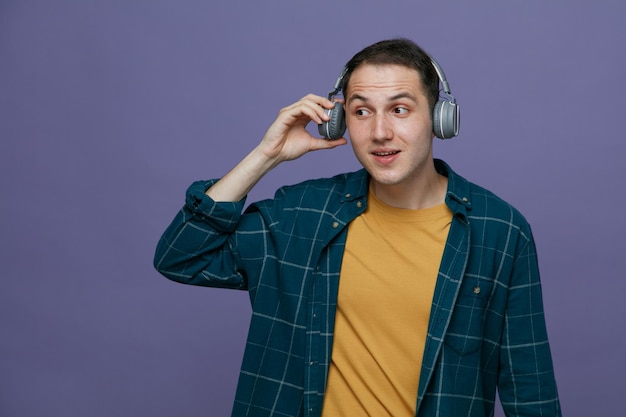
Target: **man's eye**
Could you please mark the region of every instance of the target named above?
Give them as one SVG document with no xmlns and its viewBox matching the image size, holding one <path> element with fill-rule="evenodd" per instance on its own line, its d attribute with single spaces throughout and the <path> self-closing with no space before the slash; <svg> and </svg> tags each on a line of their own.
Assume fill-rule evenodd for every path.
<svg viewBox="0 0 626 417">
<path fill-rule="evenodd" d="M 368 114 L 369 114 L 367 110 L 361 109 L 357 109 L 359 110 L 356 110 L 355 114 L 358 116 L 364 116 Z"/>
<path fill-rule="evenodd" d="M 408 112 L 408 108 L 398 107 L 393 109 L 396 114 L 406 114 Z"/>
</svg>

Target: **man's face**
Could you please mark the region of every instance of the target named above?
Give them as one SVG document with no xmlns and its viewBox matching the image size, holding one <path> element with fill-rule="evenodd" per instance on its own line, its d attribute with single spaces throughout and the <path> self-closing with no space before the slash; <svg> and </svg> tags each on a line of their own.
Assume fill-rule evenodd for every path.
<svg viewBox="0 0 626 417">
<path fill-rule="evenodd" d="M 432 126 L 429 102 L 425 94 L 420 76 L 416 70 L 404 66 L 394 65 L 385 65 L 379 66 L 364 64 L 356 69 L 351 75 L 347 89 L 348 94 L 345 98 L 346 122 L 354 152 L 357 158 L 371 176 L 375 186 L 407 186 L 406 191 L 419 182 L 421 174 L 432 168 Z"/>
</svg>

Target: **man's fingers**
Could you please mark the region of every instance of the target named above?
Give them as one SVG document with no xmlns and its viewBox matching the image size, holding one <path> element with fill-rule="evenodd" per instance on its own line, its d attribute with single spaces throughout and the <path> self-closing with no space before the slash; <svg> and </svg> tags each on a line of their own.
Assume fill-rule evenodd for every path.
<svg viewBox="0 0 626 417">
<path fill-rule="evenodd" d="M 319 124 L 329 119 L 327 112 L 327 109 L 331 109 L 334 107 L 334 103 L 326 98 L 312 94 L 309 94 L 291 105 L 281 109 L 280 113 L 298 120 L 302 116 L 306 116 L 306 118 Z"/>
<path fill-rule="evenodd" d="M 316 150 L 331 149 L 343 145 L 347 144 L 347 140 L 345 138 L 341 138 L 336 140 L 326 140 L 322 138 L 315 140 L 312 145 L 312 150 Z"/>
</svg>

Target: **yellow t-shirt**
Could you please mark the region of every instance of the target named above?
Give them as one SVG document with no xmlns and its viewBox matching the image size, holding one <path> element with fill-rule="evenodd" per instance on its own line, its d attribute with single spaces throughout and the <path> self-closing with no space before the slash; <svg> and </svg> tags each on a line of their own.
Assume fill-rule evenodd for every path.
<svg viewBox="0 0 626 417">
<path fill-rule="evenodd" d="M 399 209 L 383 204 L 370 190 L 368 209 L 350 224 L 341 271 L 332 356 L 322 417 L 350 417 L 373 416 L 414 417 L 421 366 L 436 279 L 453 214 L 445 204 L 418 210 Z"/>
</svg>

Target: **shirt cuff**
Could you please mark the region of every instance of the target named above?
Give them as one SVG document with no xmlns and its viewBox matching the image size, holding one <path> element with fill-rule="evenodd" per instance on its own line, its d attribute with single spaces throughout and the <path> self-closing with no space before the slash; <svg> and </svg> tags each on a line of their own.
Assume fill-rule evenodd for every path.
<svg viewBox="0 0 626 417">
<path fill-rule="evenodd" d="M 222 225 L 221 229 L 232 231 L 238 222 L 245 204 L 246 197 L 236 202 L 216 202 L 211 198 L 205 194 L 206 190 L 212 186 L 218 180 L 215 179 L 206 181 L 196 181 L 187 189 L 185 206 L 192 214 L 197 219 L 210 224 L 215 227 L 216 223 Z"/>
</svg>

